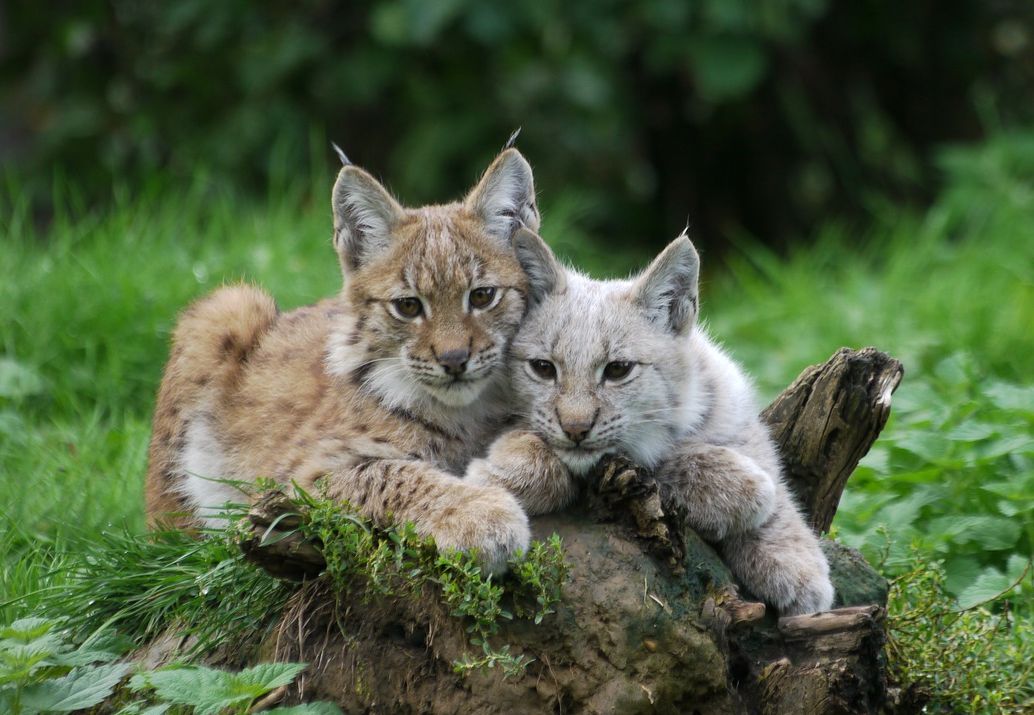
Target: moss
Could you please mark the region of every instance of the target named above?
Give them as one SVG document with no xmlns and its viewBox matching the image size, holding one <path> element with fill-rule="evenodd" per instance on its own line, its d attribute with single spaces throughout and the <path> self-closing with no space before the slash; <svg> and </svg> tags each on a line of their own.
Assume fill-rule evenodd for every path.
<svg viewBox="0 0 1034 715">
<path fill-rule="evenodd" d="M 489 643 L 503 621 L 526 619 L 537 624 L 554 611 L 568 572 L 561 541 L 557 534 L 531 543 L 527 551 L 510 560 L 508 573 L 500 580 L 482 572 L 475 552 L 438 551 L 432 539 L 418 535 L 412 525 L 385 527 L 375 525 L 344 503 L 300 493 L 296 501 L 305 518 L 300 530 L 308 538 L 321 544 L 327 568 L 323 577 L 332 585 L 337 604 L 345 609 L 357 597 L 367 600 L 424 599 L 430 591 L 438 595 L 451 616 L 465 620 L 474 650 L 453 662 L 457 672 L 500 666 L 509 677 L 520 677 L 529 661 L 525 656 L 511 653 L 509 644 L 496 646 Z"/>
<path fill-rule="evenodd" d="M 831 539 L 822 539 L 820 545 L 829 562 L 830 568 L 830 577 L 836 591 L 835 607 L 875 604 L 883 606 L 887 604 L 889 584 L 886 579 L 870 566 L 860 552 Z"/>
</svg>

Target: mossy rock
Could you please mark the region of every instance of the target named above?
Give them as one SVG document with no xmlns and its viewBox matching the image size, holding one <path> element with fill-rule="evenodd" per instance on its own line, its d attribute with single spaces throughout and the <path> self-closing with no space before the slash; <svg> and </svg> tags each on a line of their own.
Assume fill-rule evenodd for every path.
<svg viewBox="0 0 1034 715">
<path fill-rule="evenodd" d="M 830 564 L 830 576 L 836 591 L 834 607 L 840 607 L 875 604 L 886 607 L 889 588 L 887 580 L 877 572 L 865 559 L 859 551 L 830 539 L 822 539 L 820 545 Z"/>
</svg>

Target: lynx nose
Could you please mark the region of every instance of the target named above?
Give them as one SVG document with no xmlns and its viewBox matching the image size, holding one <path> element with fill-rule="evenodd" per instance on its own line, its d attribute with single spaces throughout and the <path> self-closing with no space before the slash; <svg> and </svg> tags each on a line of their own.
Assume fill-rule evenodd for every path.
<svg viewBox="0 0 1034 715">
<path fill-rule="evenodd" d="M 584 440 L 593 426 L 594 421 L 585 418 L 570 420 L 561 420 L 561 428 L 570 440 L 577 444 Z"/>
<path fill-rule="evenodd" d="M 448 350 L 440 354 L 436 355 L 438 361 L 448 375 L 458 375 L 464 372 L 470 356 L 469 348 L 463 348 Z"/>
</svg>

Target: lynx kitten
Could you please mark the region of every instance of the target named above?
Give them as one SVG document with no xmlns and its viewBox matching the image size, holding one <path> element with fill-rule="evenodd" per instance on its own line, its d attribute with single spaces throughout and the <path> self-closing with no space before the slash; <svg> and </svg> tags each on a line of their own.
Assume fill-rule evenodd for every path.
<svg viewBox="0 0 1034 715">
<path fill-rule="evenodd" d="M 433 536 L 440 547 L 478 550 L 488 568 L 500 571 L 511 553 L 528 545 L 527 517 L 514 497 L 501 487 L 464 482 L 457 476 L 498 430 L 506 408 L 505 355 L 527 306 L 528 280 L 513 250 L 512 237 L 518 225 L 539 225 L 531 168 L 515 149 L 504 150 L 462 203 L 405 209 L 368 173 L 350 164 L 342 169 L 333 190 L 334 243 L 346 281 L 341 294 L 317 304 L 282 314 L 265 292 L 250 286 L 223 287 L 189 307 L 180 317 L 158 395 L 147 477 L 147 509 L 150 522 L 169 521 L 185 526 L 213 519 L 212 509 L 241 495 L 215 478 L 250 480 L 262 476 L 311 489 L 322 478 L 330 495 L 347 501 L 378 522 L 412 522 L 420 533 Z"/>
<path fill-rule="evenodd" d="M 522 408 L 521 425 L 497 438 L 485 458 L 470 463 L 467 479 L 477 484 L 504 484 L 532 514 L 554 511 L 568 504 L 578 492 L 578 481 L 607 453 L 621 453 L 654 471 L 665 496 L 682 503 L 692 527 L 716 546 L 736 576 L 751 592 L 775 605 L 785 615 L 827 610 L 834 600 L 826 560 L 782 480 L 779 459 L 766 428 L 760 422 L 751 384 L 734 362 L 721 351 L 696 324 L 698 301 L 698 255 L 684 234 L 669 245 L 643 274 L 630 281 L 596 281 L 561 267 L 543 242 L 530 231 L 520 230 L 514 241 L 523 266 L 542 290 L 533 296 L 535 303 L 513 342 L 510 373 Z"/>
</svg>

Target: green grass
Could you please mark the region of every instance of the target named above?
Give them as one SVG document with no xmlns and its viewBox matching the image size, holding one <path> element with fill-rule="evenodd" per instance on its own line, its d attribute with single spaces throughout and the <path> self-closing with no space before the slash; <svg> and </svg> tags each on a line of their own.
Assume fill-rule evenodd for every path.
<svg viewBox="0 0 1034 715">
<path fill-rule="evenodd" d="M 893 540 L 885 565 L 891 575 L 905 570 L 913 542 L 927 558 L 944 561 L 946 591 L 968 603 L 999 592 L 1019 574 L 1034 549 L 1034 215 L 1034 133 L 997 136 L 983 146 L 944 153 L 945 187 L 935 206 L 919 213 L 874 204 L 870 226 L 817 226 L 815 239 L 780 257 L 760 248 L 750 237 L 736 236 L 726 263 L 705 254 L 704 315 L 717 337 L 752 371 L 767 398 L 773 396 L 806 365 L 823 361 L 839 346 L 875 345 L 904 361 L 906 374 L 884 437 L 851 480 L 835 525 L 842 537 L 877 559 L 884 545 L 878 526 L 886 524 Z M 246 199 L 199 178 L 191 187 L 171 187 L 161 180 L 125 199 L 118 191 L 110 211 L 83 211 L 66 189 L 55 189 L 62 210 L 44 233 L 37 232 L 12 180 L 0 204 L 0 306 L 0 623 L 31 612 L 38 599 L 33 592 L 62 582 L 54 566 L 74 557 L 99 533 L 142 530 L 142 485 L 151 408 L 175 314 L 192 299 L 224 282 L 245 279 L 262 284 L 287 308 L 336 292 L 341 282 L 330 244 L 329 177 L 300 179 L 301 190 L 274 188 L 265 200 Z M 649 259 L 632 248 L 619 255 L 604 255 L 577 227 L 578 204 L 562 197 L 544 197 L 545 236 L 574 262 L 601 275 L 621 274 Z M 1033 611 L 1029 577 L 1016 596 L 1013 612 L 1030 619 Z"/>
</svg>

